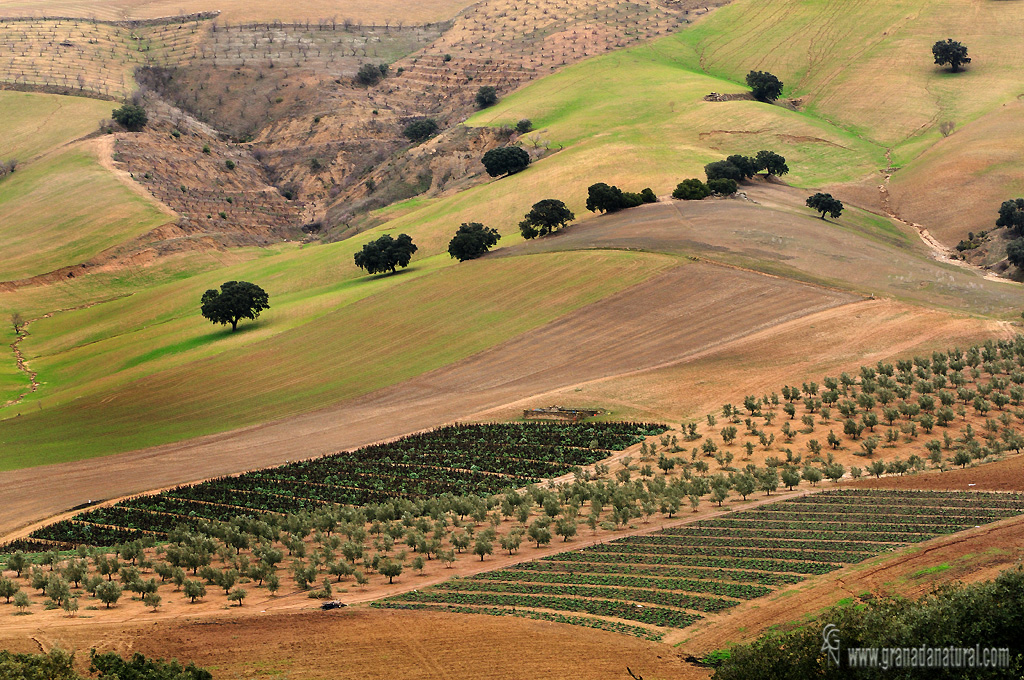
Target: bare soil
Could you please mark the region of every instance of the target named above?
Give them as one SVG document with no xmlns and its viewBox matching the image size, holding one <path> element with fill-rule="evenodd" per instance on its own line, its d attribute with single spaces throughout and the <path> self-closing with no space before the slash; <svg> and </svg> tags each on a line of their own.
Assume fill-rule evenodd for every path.
<svg viewBox="0 0 1024 680">
<path fill-rule="evenodd" d="M 545 677 L 590 680 L 627 677 L 626 666 L 648 680 L 666 678 L 685 680 L 708 677 L 708 671 L 688 665 L 680 652 L 660 644 L 564 624 L 488 616 L 389 611 L 367 609 L 261 614 L 253 607 L 251 617 L 150 624 L 142 617 L 127 624 L 58 626 L 0 633 L 0 647 L 20 652 L 36 652 L 56 646 L 80 651 L 78 656 L 86 656 L 89 647 L 126 654 L 141 652 L 149 656 L 190 660 L 213 671 L 215 678 L 277 678 L 338 680 L 488 678 L 504 680 Z"/>
<path fill-rule="evenodd" d="M 955 469 L 942 473 L 922 475 L 887 477 L 876 479 L 862 480 L 852 485 L 863 488 L 932 490 L 943 491 L 1024 491 L 1024 458 L 1016 456 L 1005 460 L 963 469 Z"/>
</svg>

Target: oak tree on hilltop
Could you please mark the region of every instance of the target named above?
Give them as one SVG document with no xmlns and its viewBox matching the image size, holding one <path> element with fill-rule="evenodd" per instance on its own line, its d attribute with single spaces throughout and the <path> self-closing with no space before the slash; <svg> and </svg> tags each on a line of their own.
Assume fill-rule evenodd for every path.
<svg viewBox="0 0 1024 680">
<path fill-rule="evenodd" d="M 242 319 L 256 319 L 262 311 L 269 308 L 269 296 L 260 286 L 244 281 L 229 281 L 222 284 L 219 292 L 214 289 L 206 290 L 201 299 L 201 315 L 215 324 L 231 324 L 233 332 L 237 329 L 237 323 Z"/>
<path fill-rule="evenodd" d="M 944 41 L 940 40 L 935 43 L 932 48 L 934 59 L 934 63 L 938 65 L 949 65 L 954 73 L 958 72 L 963 64 L 971 63 L 971 58 L 967 57 L 968 52 L 967 48 L 961 43 L 948 38 Z"/>
<path fill-rule="evenodd" d="M 365 270 L 370 274 L 389 272 L 395 272 L 397 267 L 408 267 L 412 254 L 417 251 L 417 247 L 412 241 L 411 237 L 406 234 L 400 234 L 396 240 L 386 233 L 376 240 L 364 245 L 361 251 L 354 253 L 354 261 L 357 266 Z"/>
</svg>

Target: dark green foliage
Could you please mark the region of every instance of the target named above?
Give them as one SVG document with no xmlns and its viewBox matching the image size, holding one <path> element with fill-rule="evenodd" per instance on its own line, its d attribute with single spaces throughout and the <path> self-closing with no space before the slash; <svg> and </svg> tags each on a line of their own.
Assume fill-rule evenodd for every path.
<svg viewBox="0 0 1024 680">
<path fill-rule="evenodd" d="M 944 41 L 940 40 L 935 43 L 932 48 L 932 52 L 934 57 L 934 63 L 938 65 L 949 65 L 954 73 L 958 72 L 963 64 L 971 63 L 971 58 L 967 57 L 968 51 L 966 46 L 949 38 Z"/>
<path fill-rule="evenodd" d="M 15 680 L 81 680 L 81 676 L 74 671 L 73 662 L 73 655 L 56 648 L 45 654 L 20 654 L 12 653 L 6 650 L 0 650 L 0 678 Z"/>
<path fill-rule="evenodd" d="M 707 183 L 707 187 L 712 193 L 720 195 L 730 195 L 736 192 L 738 188 L 738 183 L 734 180 L 726 178 L 721 178 L 712 180 Z"/>
<path fill-rule="evenodd" d="M 705 171 L 708 181 L 716 179 L 731 179 L 740 183 L 744 178 L 744 173 L 732 163 L 727 160 L 722 160 L 705 165 Z"/>
<path fill-rule="evenodd" d="M 488 150 L 481 159 L 488 174 L 493 177 L 498 177 L 513 174 L 521 171 L 528 167 L 530 160 L 529 154 L 521 148 L 516 146 L 506 146 Z"/>
<path fill-rule="evenodd" d="M 629 208 L 636 207 L 646 202 L 652 202 L 642 193 L 624 192 L 617 187 L 603 183 L 596 183 L 588 187 L 588 199 L 586 205 L 587 209 L 595 212 L 610 213 Z"/>
<path fill-rule="evenodd" d="M 533 125 L 531 120 L 527 119 L 522 119 L 517 122 L 516 129 L 517 133 L 523 134 L 527 133 L 533 130 Z"/>
<path fill-rule="evenodd" d="M 653 203 L 657 202 L 657 197 L 651 188 L 644 188 L 640 193 L 641 198 L 643 203 Z"/>
<path fill-rule="evenodd" d="M 522 234 L 525 238 L 530 239 L 552 233 L 574 220 L 575 216 L 562 201 L 555 199 L 544 199 L 534 204 L 519 225 Z"/>
<path fill-rule="evenodd" d="M 825 214 L 829 214 L 832 218 L 838 218 L 843 210 L 843 205 L 841 201 L 832 197 L 831 194 L 819 192 L 811 196 L 806 199 L 806 205 L 821 213 L 821 219 L 824 220 Z"/>
<path fill-rule="evenodd" d="M 711 191 L 710 187 L 700 180 L 695 178 L 691 178 L 679 183 L 673 192 L 672 197 L 679 200 L 700 200 L 710 195 Z M 711 180 L 715 182 L 721 180 Z"/>
<path fill-rule="evenodd" d="M 1024 571 L 1017 567 L 1002 573 L 993 581 L 969 585 L 946 586 L 916 601 L 897 598 L 874 599 L 865 606 L 850 606 L 833 609 L 818 621 L 792 632 L 766 636 L 749 645 L 732 647 L 730 656 L 716 672 L 715 680 L 735 680 L 829 678 L 863 677 L 868 678 L 1020 678 L 1024 667 L 1024 612 Z M 852 647 L 973 647 L 977 644 L 983 647 L 1009 648 L 1010 668 L 983 669 L 891 668 L 887 672 L 851 669 L 845 651 Z M 827 656 L 822 652 L 823 628 L 827 623 L 837 626 L 840 646 L 840 667 L 829 666 Z"/>
<path fill-rule="evenodd" d="M 416 143 L 422 142 L 435 135 L 440 128 L 432 118 L 425 118 L 413 121 L 406 125 L 403 131 L 404 136 Z"/>
<path fill-rule="evenodd" d="M 363 246 L 362 250 L 354 254 L 354 261 L 357 266 L 365 270 L 370 274 L 375 274 L 395 271 L 397 267 L 408 267 L 411 257 L 417 250 L 417 246 L 413 243 L 411 237 L 406 234 L 400 234 L 397 239 L 386 234 Z"/>
<path fill-rule="evenodd" d="M 129 131 L 139 131 L 148 123 L 148 116 L 144 108 L 138 105 L 128 103 L 117 109 L 113 110 L 112 115 L 113 119 Z"/>
<path fill-rule="evenodd" d="M 473 223 L 463 223 L 449 243 L 448 252 L 451 257 L 457 259 L 461 262 L 479 257 L 488 252 L 490 248 L 494 246 L 501 237 L 495 229 L 485 227 L 482 223 L 471 222 Z"/>
<path fill-rule="evenodd" d="M 1024 238 L 1017 238 L 1007 244 L 1006 252 L 1008 261 L 1013 265 L 1019 268 L 1024 268 Z"/>
<path fill-rule="evenodd" d="M 765 170 L 768 175 L 780 176 L 789 172 L 789 169 L 783 156 L 772 151 L 766 150 L 762 150 L 757 153 L 756 162 L 758 170 Z"/>
<path fill-rule="evenodd" d="M 97 673 L 100 680 L 107 678 L 121 680 L 212 680 L 213 677 L 211 673 L 190 663 L 184 667 L 176 661 L 151 660 L 136 652 L 129 661 L 112 652 L 96 654 L 95 650 L 90 650 L 90 672 Z"/>
<path fill-rule="evenodd" d="M 751 157 L 736 154 L 727 157 L 726 161 L 734 165 L 740 172 L 745 180 L 751 178 L 760 170 L 756 159 Z"/>
<path fill-rule="evenodd" d="M 1003 227 L 1020 232 L 1024 231 L 1024 198 L 1018 198 L 1009 200 L 1003 202 L 999 209 L 999 217 L 996 222 L 996 227 Z"/>
<path fill-rule="evenodd" d="M 482 109 L 492 106 L 497 103 L 498 99 L 496 88 L 492 86 L 481 86 L 478 90 L 475 96 L 475 101 L 478 108 Z"/>
<path fill-rule="evenodd" d="M 770 73 L 759 71 L 750 71 L 746 77 L 746 83 L 751 89 L 754 96 L 759 100 L 767 102 L 774 101 L 780 96 L 783 88 L 783 84 L 777 77 Z"/>
<path fill-rule="evenodd" d="M 389 68 L 387 64 L 373 65 L 375 64 L 366 63 L 361 66 L 357 72 L 356 79 L 358 83 L 367 86 L 372 86 L 377 84 L 387 75 Z"/>
<path fill-rule="evenodd" d="M 254 320 L 259 316 L 260 312 L 269 308 L 269 296 L 260 286 L 244 281 L 228 281 L 221 285 L 221 291 L 211 289 L 206 291 L 201 298 L 201 315 L 216 324 L 225 324 L 230 323 L 233 331 L 237 329 L 237 323 L 242 319 L 250 319 Z"/>
</svg>

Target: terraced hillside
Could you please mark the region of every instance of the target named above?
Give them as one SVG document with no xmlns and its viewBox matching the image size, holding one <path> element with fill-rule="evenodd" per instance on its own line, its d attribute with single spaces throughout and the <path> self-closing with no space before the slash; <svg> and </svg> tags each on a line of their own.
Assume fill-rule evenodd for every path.
<svg viewBox="0 0 1024 680">
<path fill-rule="evenodd" d="M 1017 494 L 857 491 L 824 492 L 728 514 L 675 529 L 617 540 L 519 565 L 512 569 L 484 573 L 474 578 L 449 581 L 431 589 L 408 592 L 376 604 L 381 607 L 406 608 L 544 619 L 660 639 L 668 629 L 687 627 L 709 612 L 718 612 L 817 575 L 827 574 L 907 545 L 1024 513 L 1024 496 Z"/>
</svg>

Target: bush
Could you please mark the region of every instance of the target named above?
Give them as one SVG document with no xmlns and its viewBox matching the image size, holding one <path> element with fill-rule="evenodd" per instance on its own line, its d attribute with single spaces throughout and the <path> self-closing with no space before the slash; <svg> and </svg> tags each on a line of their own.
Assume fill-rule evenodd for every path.
<svg viewBox="0 0 1024 680">
<path fill-rule="evenodd" d="M 140 131 L 148 122 L 148 115 L 143 107 L 128 103 L 117 109 L 113 110 L 112 115 L 113 119 L 129 131 Z"/>
<path fill-rule="evenodd" d="M 236 163 L 232 160 L 225 160 L 225 165 L 228 170 L 234 170 L 236 167 Z"/>
<path fill-rule="evenodd" d="M 695 178 L 691 178 L 679 183 L 673 192 L 672 197 L 679 200 L 700 200 L 710 195 L 711 191 L 708 185 Z"/>
<path fill-rule="evenodd" d="M 533 130 L 533 125 L 531 120 L 527 119 L 522 119 L 517 122 L 516 127 L 516 131 L 521 134 L 525 134 Z"/>
<path fill-rule="evenodd" d="M 482 162 L 490 176 L 495 177 L 517 173 L 528 167 L 530 160 L 529 154 L 524 150 L 515 146 L 505 146 L 496 148 L 486 152 L 482 158 Z"/>
<path fill-rule="evenodd" d="M 482 109 L 492 106 L 498 102 L 498 98 L 496 88 L 492 86 L 481 86 L 478 90 L 475 96 L 475 101 L 478 108 Z"/>
<path fill-rule="evenodd" d="M 711 180 L 707 183 L 707 188 L 713 193 L 719 195 L 730 195 L 735 193 L 738 188 L 737 182 L 731 179 L 725 178 L 721 178 L 717 179 Z"/>
<path fill-rule="evenodd" d="M 371 86 L 378 84 L 387 74 L 388 70 L 388 66 L 384 64 L 377 65 L 366 63 L 359 67 L 356 77 L 356 81 L 362 85 Z"/>
<path fill-rule="evenodd" d="M 406 125 L 403 131 L 404 136 L 415 143 L 423 142 L 438 133 L 439 127 L 435 120 L 428 118 L 413 121 Z"/>
<path fill-rule="evenodd" d="M 651 188 L 644 188 L 640 193 L 641 198 L 643 203 L 653 203 L 657 202 L 657 197 L 654 193 Z"/>
</svg>

